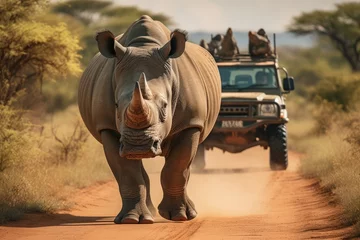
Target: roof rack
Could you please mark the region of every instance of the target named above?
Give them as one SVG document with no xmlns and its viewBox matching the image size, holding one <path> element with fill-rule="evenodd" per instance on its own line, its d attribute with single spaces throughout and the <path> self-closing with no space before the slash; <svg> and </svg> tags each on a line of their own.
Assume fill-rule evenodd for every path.
<svg viewBox="0 0 360 240">
<path fill-rule="evenodd" d="M 216 62 L 232 61 L 249 62 L 265 62 L 270 61 L 277 62 L 277 57 L 276 55 L 266 56 L 255 56 L 248 54 L 239 54 L 229 57 L 222 56 L 216 55 L 212 56 L 214 57 Z"/>
<path fill-rule="evenodd" d="M 277 34 L 273 33 L 273 37 L 274 51 L 272 55 L 268 56 L 258 56 L 250 55 L 249 53 L 245 54 L 237 54 L 233 56 L 229 57 L 221 56 L 217 55 L 213 55 L 214 58 L 216 62 L 234 61 L 245 62 L 264 62 L 271 61 L 276 62 L 278 61 L 278 57 L 276 45 L 276 35 Z"/>
</svg>

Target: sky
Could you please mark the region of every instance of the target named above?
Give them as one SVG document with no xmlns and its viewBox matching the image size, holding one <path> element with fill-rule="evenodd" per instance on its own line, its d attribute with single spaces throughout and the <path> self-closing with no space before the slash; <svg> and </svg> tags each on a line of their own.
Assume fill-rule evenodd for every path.
<svg viewBox="0 0 360 240">
<path fill-rule="evenodd" d="M 267 31 L 276 32 L 282 32 L 286 30 L 286 26 L 290 24 L 293 17 L 305 12 L 316 10 L 329 10 L 334 9 L 336 3 L 348 2 L 345 0 L 114 0 L 117 4 L 137 6 L 142 9 L 149 10 L 155 13 L 162 13 L 171 17 L 175 25 L 171 27 L 181 28 L 188 31 L 225 31 L 229 27 L 236 31 L 243 31 L 256 30 L 262 27 Z"/>
</svg>

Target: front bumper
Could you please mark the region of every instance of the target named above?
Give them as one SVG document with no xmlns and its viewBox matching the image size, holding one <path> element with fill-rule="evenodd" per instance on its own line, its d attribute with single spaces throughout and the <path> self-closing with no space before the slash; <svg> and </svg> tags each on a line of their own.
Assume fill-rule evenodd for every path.
<svg viewBox="0 0 360 240">
<path fill-rule="evenodd" d="M 288 121 L 288 119 L 272 119 L 262 120 L 256 119 L 250 120 L 247 118 L 243 120 L 244 119 L 238 118 L 231 118 L 221 117 L 219 116 L 215 125 L 212 131 L 212 133 L 238 133 L 245 134 L 260 127 L 267 125 L 276 124 L 286 124 Z M 221 127 L 221 122 L 224 120 L 233 120 L 247 122 L 255 122 L 239 128 L 229 128 Z"/>
</svg>

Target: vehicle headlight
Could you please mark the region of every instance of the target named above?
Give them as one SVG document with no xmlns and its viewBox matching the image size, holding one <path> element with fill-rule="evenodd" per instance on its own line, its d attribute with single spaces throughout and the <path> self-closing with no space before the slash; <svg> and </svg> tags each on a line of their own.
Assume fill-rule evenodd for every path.
<svg viewBox="0 0 360 240">
<path fill-rule="evenodd" d="M 276 117 L 278 114 L 278 110 L 276 104 L 261 104 L 259 107 L 259 115 L 262 116 L 271 116 Z"/>
</svg>

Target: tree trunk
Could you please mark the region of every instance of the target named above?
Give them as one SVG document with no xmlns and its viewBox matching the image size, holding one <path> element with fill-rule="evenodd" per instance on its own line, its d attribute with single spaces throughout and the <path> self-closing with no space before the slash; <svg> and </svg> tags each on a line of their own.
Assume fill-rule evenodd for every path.
<svg viewBox="0 0 360 240">
<path fill-rule="evenodd" d="M 360 72 L 360 60 L 358 62 L 357 60 L 352 68 L 352 71 L 355 72 Z"/>
</svg>

